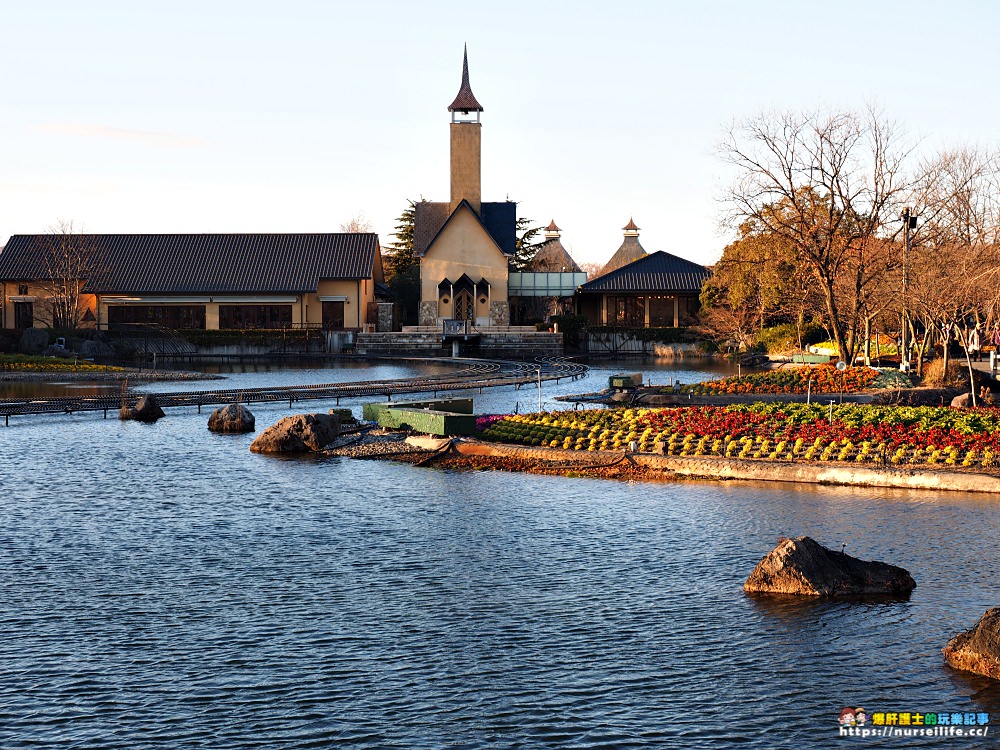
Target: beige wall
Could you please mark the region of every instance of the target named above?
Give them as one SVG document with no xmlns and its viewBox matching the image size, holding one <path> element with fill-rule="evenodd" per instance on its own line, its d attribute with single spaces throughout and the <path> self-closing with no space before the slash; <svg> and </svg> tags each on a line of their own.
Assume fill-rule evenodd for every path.
<svg viewBox="0 0 1000 750">
<path fill-rule="evenodd" d="M 481 209 L 481 136 L 482 128 L 480 123 L 463 123 L 450 124 L 451 158 L 451 210 L 453 211 L 463 199 L 468 201 L 478 213 Z"/>
<path fill-rule="evenodd" d="M 507 302 L 507 258 L 468 208 L 462 208 L 451 220 L 420 261 L 421 301 L 438 303 L 438 285 L 445 277 L 454 283 L 465 273 L 477 284 L 484 277 L 491 285 L 490 302 Z M 477 299 L 477 315 L 480 306 Z M 488 304 L 483 308 L 488 311 Z"/>
<path fill-rule="evenodd" d="M 34 327 L 47 327 L 51 321 L 50 314 L 45 302 L 50 293 L 45 287 L 37 282 L 28 282 L 8 281 L 3 283 L 2 320 L 4 328 L 13 329 L 15 325 L 14 304 L 9 297 L 20 297 L 19 286 L 26 283 L 28 287 L 26 297 L 36 297 L 33 303 L 33 309 Z M 89 309 L 96 314 L 97 300 L 94 295 L 86 294 L 81 294 L 79 298 L 81 307 L 81 318 L 85 309 Z M 94 328 L 94 322 L 84 322 L 81 327 L 86 328 Z"/>
<path fill-rule="evenodd" d="M 374 284 L 372 279 L 356 280 L 338 280 L 326 279 L 319 282 L 317 293 L 305 295 L 306 315 L 306 322 L 311 325 L 322 325 L 322 303 L 319 298 L 323 296 L 341 296 L 347 298 L 344 310 L 344 324 L 346 328 L 361 328 L 363 324 L 376 322 L 367 320 L 367 313 L 370 302 L 374 302 Z"/>
</svg>

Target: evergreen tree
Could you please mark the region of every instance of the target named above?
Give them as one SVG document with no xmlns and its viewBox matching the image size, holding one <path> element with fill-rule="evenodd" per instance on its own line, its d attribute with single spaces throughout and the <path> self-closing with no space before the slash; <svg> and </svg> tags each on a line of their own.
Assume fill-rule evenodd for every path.
<svg viewBox="0 0 1000 750">
<path fill-rule="evenodd" d="M 396 240 L 388 245 L 383 256 L 383 265 L 385 273 L 386 284 L 402 307 L 402 316 L 404 324 L 416 323 L 420 291 L 419 286 L 419 259 L 414 256 L 415 201 L 407 200 L 408 205 L 398 218 L 393 236 Z"/>
<path fill-rule="evenodd" d="M 541 225 L 532 226 L 532 220 L 522 216 L 516 220 L 516 229 L 517 237 L 514 254 L 511 258 L 509 263 L 512 271 L 521 271 L 526 269 L 538 251 L 548 241 L 543 239 L 539 240 L 537 235 L 544 230 Z"/>
</svg>

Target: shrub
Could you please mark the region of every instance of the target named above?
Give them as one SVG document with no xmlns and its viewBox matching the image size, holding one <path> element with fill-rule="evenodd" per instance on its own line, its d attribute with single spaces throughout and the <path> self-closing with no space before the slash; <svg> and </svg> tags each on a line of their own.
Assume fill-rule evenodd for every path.
<svg viewBox="0 0 1000 750">
<path fill-rule="evenodd" d="M 573 347 L 578 347 L 580 343 L 581 334 L 587 327 L 587 320 L 586 316 L 578 315 L 557 315 L 551 317 L 551 323 L 559 325 L 559 330 L 564 336 L 564 340 L 567 345 Z"/>
<path fill-rule="evenodd" d="M 758 333 L 755 339 L 756 346 L 769 353 L 777 353 L 799 347 L 799 331 L 794 324 L 787 323 L 763 329 Z M 803 324 L 801 331 L 803 347 L 823 341 L 826 337 L 826 333 L 822 326 L 813 322 Z"/>
<path fill-rule="evenodd" d="M 949 359 L 946 374 L 944 370 L 944 357 L 929 361 L 923 365 L 923 376 L 921 384 L 930 387 L 934 387 L 968 389 L 970 384 L 968 369 L 964 359 Z M 974 369 L 974 378 L 977 389 L 982 385 L 989 382 L 980 371 Z"/>
</svg>

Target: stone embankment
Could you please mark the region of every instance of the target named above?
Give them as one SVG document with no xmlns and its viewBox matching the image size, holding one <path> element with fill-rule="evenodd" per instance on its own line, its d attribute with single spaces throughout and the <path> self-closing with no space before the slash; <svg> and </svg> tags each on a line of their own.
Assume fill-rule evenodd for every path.
<svg viewBox="0 0 1000 750">
<path fill-rule="evenodd" d="M 455 466 L 490 469 L 500 466 L 506 470 L 563 475 L 585 473 L 591 468 L 620 467 L 615 471 L 595 472 L 609 478 L 641 478 L 645 480 L 675 480 L 680 478 L 767 481 L 858 486 L 901 489 L 920 489 L 1000 494 L 1000 476 L 972 472 L 864 467 L 845 464 L 737 459 L 714 457 L 681 457 L 619 451 L 578 451 L 483 442 L 472 439 L 455 440 L 449 460 Z"/>
<path fill-rule="evenodd" d="M 190 371 L 154 370 L 140 370 L 136 368 L 126 368 L 119 370 L 76 372 L 60 372 L 0 370 L 0 381 L 15 382 L 56 382 L 75 381 L 98 382 L 120 382 L 126 380 L 133 384 L 156 382 L 175 382 L 225 379 L 222 375 Z"/>
</svg>

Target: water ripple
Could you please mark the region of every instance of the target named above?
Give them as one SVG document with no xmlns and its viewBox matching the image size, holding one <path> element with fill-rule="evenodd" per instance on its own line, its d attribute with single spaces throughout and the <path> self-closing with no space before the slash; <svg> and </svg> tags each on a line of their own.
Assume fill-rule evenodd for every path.
<svg viewBox="0 0 1000 750">
<path fill-rule="evenodd" d="M 942 643 L 1000 600 L 995 539 L 1000 535 L 995 503 L 953 495 L 702 483 L 624 485 L 593 480 L 445 472 L 352 461 L 270 461 L 249 454 L 244 440 L 208 435 L 198 414 L 172 416 L 152 428 L 90 420 L 40 421 L 1 436 L 0 465 L 4 516 L 0 529 L 0 747 L 140 748 L 363 747 L 805 747 L 829 745 L 841 705 L 930 710 L 1000 710 L 997 685 L 948 670 L 939 656 Z M 743 595 L 742 580 L 780 535 L 804 533 L 863 557 L 887 560 L 908 567 L 919 583 L 910 599 L 867 603 L 762 599 Z M 266 423 L 284 412 L 261 406 L 257 419 Z"/>
</svg>

